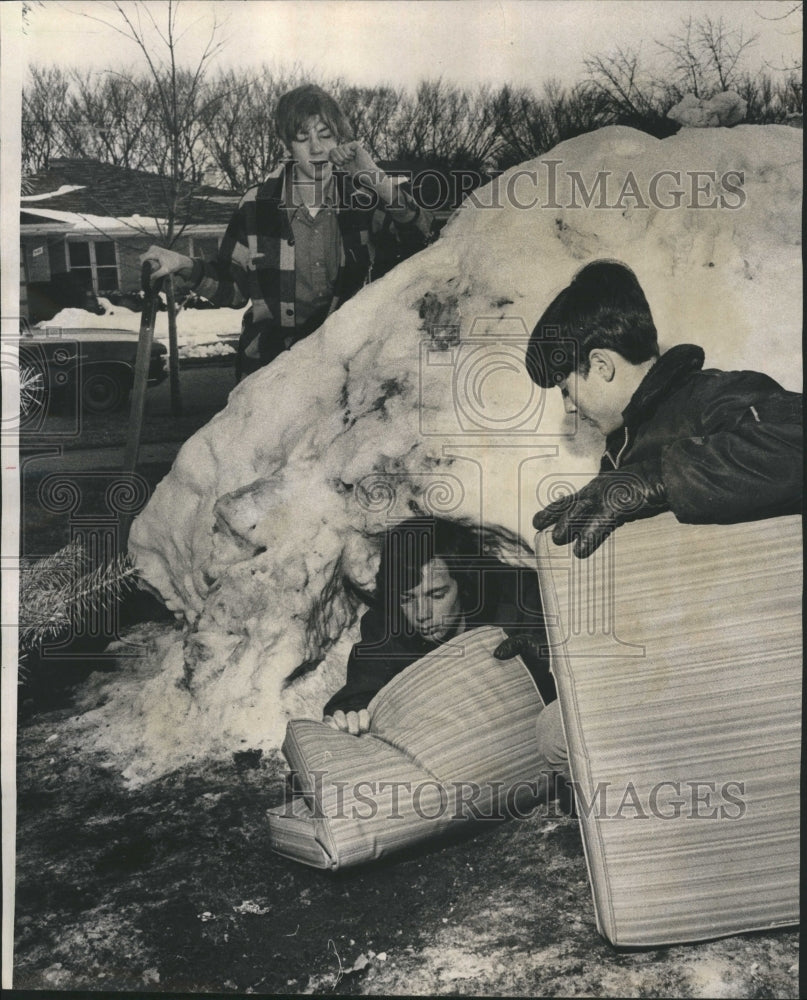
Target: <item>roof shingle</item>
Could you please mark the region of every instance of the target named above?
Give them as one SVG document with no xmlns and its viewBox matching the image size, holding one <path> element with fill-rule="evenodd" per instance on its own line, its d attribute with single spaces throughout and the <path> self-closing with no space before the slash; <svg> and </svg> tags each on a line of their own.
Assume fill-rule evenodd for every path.
<svg viewBox="0 0 807 1000">
<path fill-rule="evenodd" d="M 48 198 L 40 198 L 27 202 L 24 195 L 20 207 L 47 209 L 106 217 L 128 217 L 138 214 L 142 217 L 166 218 L 170 186 L 169 178 L 147 172 L 128 169 L 87 159 L 60 159 L 51 161 L 49 169 L 30 176 L 28 194 L 34 196 L 48 194 Z M 180 188 L 177 210 L 177 222 L 188 225 L 213 224 L 226 225 L 239 200 L 240 194 L 203 185 L 194 187 L 184 184 Z M 60 194 L 55 194 L 61 187 L 72 188 Z"/>
</svg>

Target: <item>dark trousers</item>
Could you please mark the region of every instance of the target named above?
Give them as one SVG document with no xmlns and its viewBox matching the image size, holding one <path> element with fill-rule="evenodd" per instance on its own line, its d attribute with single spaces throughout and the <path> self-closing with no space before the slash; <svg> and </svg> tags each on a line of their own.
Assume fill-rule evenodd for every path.
<svg viewBox="0 0 807 1000">
<path fill-rule="evenodd" d="M 326 314 L 313 316 L 303 327 L 293 329 L 278 327 L 270 321 L 247 322 L 239 339 L 235 366 L 236 382 L 270 363 L 283 352 L 318 329 L 326 317 Z M 252 345 L 248 355 L 247 350 Z M 258 343 L 254 344 L 257 337 Z"/>
</svg>

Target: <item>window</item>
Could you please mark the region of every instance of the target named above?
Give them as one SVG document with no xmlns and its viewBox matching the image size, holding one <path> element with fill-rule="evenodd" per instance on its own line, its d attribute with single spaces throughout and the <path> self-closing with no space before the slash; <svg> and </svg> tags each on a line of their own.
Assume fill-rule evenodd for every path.
<svg viewBox="0 0 807 1000">
<path fill-rule="evenodd" d="M 115 290 L 118 286 L 118 276 L 115 244 L 111 241 L 102 242 L 98 241 L 93 244 L 95 251 L 97 288 L 99 292 Z"/>
<path fill-rule="evenodd" d="M 116 248 L 113 241 L 89 241 L 87 242 L 68 242 L 69 268 L 75 283 L 86 290 L 100 293 L 116 290 L 118 286 L 118 270 Z"/>
<path fill-rule="evenodd" d="M 93 290 L 92 272 L 89 249 L 90 243 L 69 243 L 69 266 L 74 285 L 87 290 Z"/>
</svg>

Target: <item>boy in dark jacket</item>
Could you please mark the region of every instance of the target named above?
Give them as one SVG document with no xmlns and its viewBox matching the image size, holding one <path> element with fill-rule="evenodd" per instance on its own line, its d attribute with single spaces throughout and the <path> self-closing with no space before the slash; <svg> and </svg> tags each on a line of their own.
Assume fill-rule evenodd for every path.
<svg viewBox="0 0 807 1000">
<path fill-rule="evenodd" d="M 751 371 L 726 372 L 703 368 L 704 352 L 699 346 L 679 345 L 659 355 L 656 329 L 644 294 L 632 270 L 618 263 L 602 261 L 586 265 L 548 307 L 533 330 L 525 361 L 531 378 L 542 387 L 559 386 L 568 411 L 597 426 L 607 440 L 598 475 L 575 494 L 556 500 L 534 516 L 536 530 L 552 529 L 555 544 L 574 542 L 574 555 L 585 559 L 621 524 L 670 510 L 684 523 L 729 523 L 797 513 L 802 509 L 802 395 L 785 390 L 769 376 Z M 540 714 L 537 727 L 539 749 L 546 771 L 569 778 L 567 748 L 557 701 Z"/>
<path fill-rule="evenodd" d="M 585 266 L 547 308 L 534 329 L 525 359 L 530 378 L 543 387 L 559 386 L 568 412 L 577 412 L 605 435 L 606 446 L 598 475 L 574 495 L 557 500 L 535 515 L 533 525 L 540 531 L 554 525 L 552 536 L 556 545 L 574 541 L 574 555 L 587 558 L 621 523 L 671 510 L 684 523 L 730 523 L 800 512 L 803 499 L 802 396 L 785 390 L 767 375 L 749 371 L 726 372 L 703 368 L 704 352 L 699 346 L 679 345 L 659 356 L 656 330 L 646 298 L 632 270 L 616 262 L 600 261 Z"/>
<path fill-rule="evenodd" d="M 400 672 L 443 642 L 468 630 L 486 625 L 501 625 L 509 636 L 493 652 L 499 660 L 521 655 L 546 703 L 556 698 L 553 678 L 549 675 L 544 622 L 535 572 L 504 564 L 496 557 L 503 542 L 514 542 L 505 533 L 438 518 L 412 518 L 393 527 L 384 537 L 374 596 L 363 595 L 370 607 L 361 620 L 361 641 L 354 646 L 348 660 L 346 684 L 325 704 L 324 721 L 355 736 L 368 730 L 370 722 L 367 706 L 378 691 Z"/>
</svg>

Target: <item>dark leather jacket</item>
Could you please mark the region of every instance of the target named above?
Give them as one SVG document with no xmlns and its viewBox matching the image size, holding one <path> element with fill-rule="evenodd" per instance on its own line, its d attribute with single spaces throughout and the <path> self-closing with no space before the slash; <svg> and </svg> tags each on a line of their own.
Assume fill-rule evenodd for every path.
<svg viewBox="0 0 807 1000">
<path fill-rule="evenodd" d="M 645 460 L 660 461 L 661 474 L 671 509 L 679 521 L 687 523 L 730 523 L 801 512 L 804 477 L 802 394 L 787 391 L 771 378 L 758 372 L 703 369 L 704 351 L 696 345 L 679 345 L 664 353 L 643 379 L 623 414 L 624 425 L 608 436 L 600 472 L 620 469 Z"/>
</svg>

